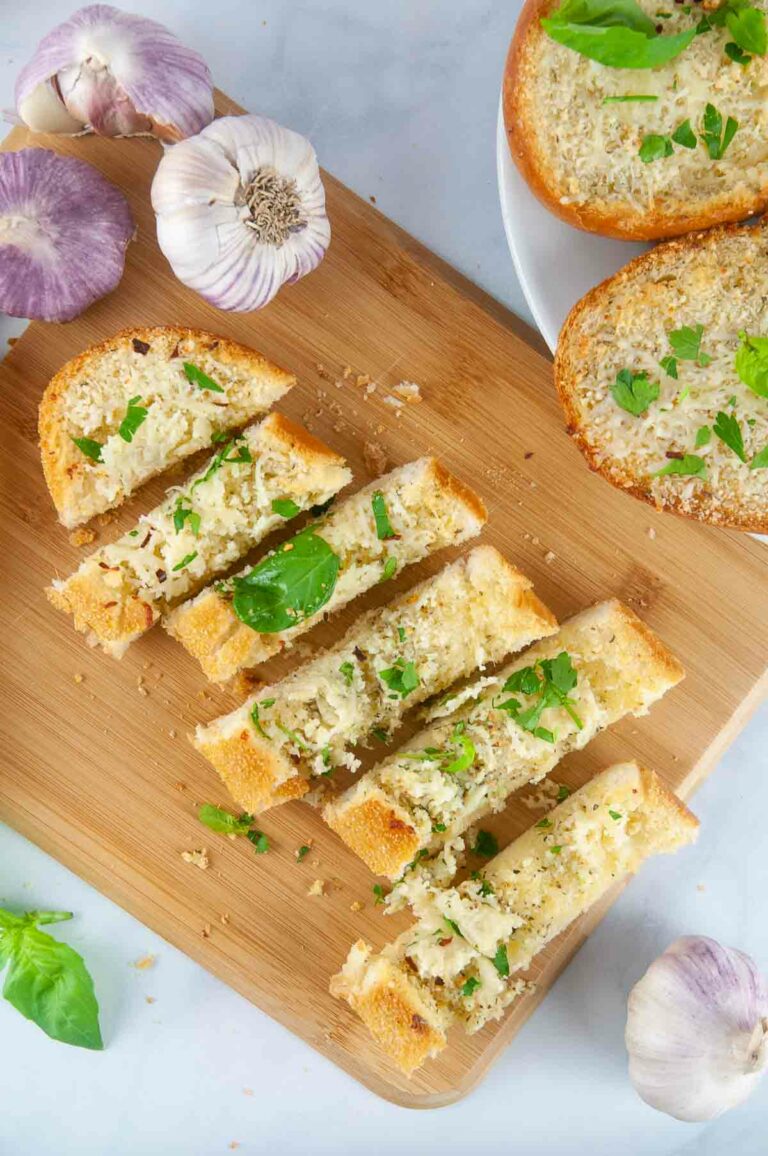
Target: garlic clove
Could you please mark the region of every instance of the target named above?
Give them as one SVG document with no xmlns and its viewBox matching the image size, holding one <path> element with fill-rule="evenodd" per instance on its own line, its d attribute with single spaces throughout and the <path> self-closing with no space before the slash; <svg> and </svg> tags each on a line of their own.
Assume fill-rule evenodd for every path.
<svg viewBox="0 0 768 1156">
<path fill-rule="evenodd" d="M 630 1077 L 640 1096 L 652 1106 L 679 1119 L 692 1122 L 712 1119 L 747 1099 L 768 1065 L 768 991 L 751 958 L 705 937 L 681 937 L 654 963 L 630 993 L 626 1032 Z"/>
<path fill-rule="evenodd" d="M 212 81 L 207 67 L 199 54 L 181 44 L 171 32 L 158 23 L 98 3 L 81 9 L 45 36 L 16 81 L 16 108 L 23 121 L 36 131 L 72 133 L 87 130 L 108 136 L 150 133 L 171 142 L 196 133 L 213 119 Z"/>
<path fill-rule="evenodd" d="M 285 283 L 294 282 L 314 269 L 322 259 L 330 241 L 330 226 L 325 210 L 325 195 L 314 150 L 308 140 L 266 118 L 247 115 L 218 119 L 197 136 L 168 149 L 160 162 L 152 187 L 152 203 L 156 213 L 158 243 L 179 279 L 223 310 L 252 310 L 266 305 Z"/>
<path fill-rule="evenodd" d="M 89 305 L 116 287 L 123 274 L 126 247 L 136 231 L 129 206 L 122 193 L 87 163 L 43 149 L 31 148 L 0 154 L 0 310 L 12 316 L 51 321 L 68 321 L 83 312 Z"/>
</svg>

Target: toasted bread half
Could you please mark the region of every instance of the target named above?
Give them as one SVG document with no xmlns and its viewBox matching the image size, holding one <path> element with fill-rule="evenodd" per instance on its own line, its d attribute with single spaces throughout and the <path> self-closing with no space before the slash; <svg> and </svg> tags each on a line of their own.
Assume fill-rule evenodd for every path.
<svg viewBox="0 0 768 1156">
<path fill-rule="evenodd" d="M 144 482 L 209 444 L 218 433 L 241 426 L 267 411 L 295 382 L 293 375 L 271 364 L 258 352 L 215 334 L 178 327 L 126 329 L 70 360 L 50 381 L 39 406 L 40 448 L 45 479 L 62 523 L 71 528 L 119 504 Z M 200 370 L 218 389 L 188 378 Z"/>
<path fill-rule="evenodd" d="M 555 380 L 570 431 L 592 467 L 614 484 L 659 507 L 733 529 L 768 532 L 768 470 L 757 456 L 768 447 L 768 399 L 750 388 L 737 369 L 737 356 L 745 344 L 740 334 L 764 338 L 768 327 L 764 303 L 768 295 L 768 223 L 751 226 L 727 226 L 666 243 L 639 257 L 589 293 L 573 308 L 562 329 L 555 359 Z M 629 412 L 617 402 L 616 377 L 643 374 L 659 394 L 640 415 Z M 677 356 L 682 341 L 686 357 Z"/>
<path fill-rule="evenodd" d="M 511 155 L 533 192 L 553 213 L 582 230 L 625 239 L 659 239 L 745 218 L 768 207 L 768 166 L 765 142 L 768 131 L 768 104 L 764 97 L 767 66 L 764 57 L 754 56 L 746 66 L 731 60 L 724 47 L 734 39 L 727 28 L 714 28 L 697 37 L 671 62 L 655 68 L 616 68 L 600 64 L 550 38 L 539 22 L 561 7 L 561 0 L 526 0 L 506 61 L 503 91 L 504 119 Z M 682 33 L 698 24 L 706 6 L 667 5 L 661 18 L 656 0 L 637 0 L 662 35 Z M 721 158 L 713 159 L 702 138 L 706 105 L 711 103 L 725 123 L 731 116 L 739 126 Z M 696 143 L 691 148 L 671 141 L 668 154 L 644 163 L 639 150 L 648 135 L 668 138 L 688 120 Z M 766 0 L 755 0 L 755 8 L 766 9 Z M 626 100 L 636 96 L 656 97 L 648 101 Z"/>
</svg>

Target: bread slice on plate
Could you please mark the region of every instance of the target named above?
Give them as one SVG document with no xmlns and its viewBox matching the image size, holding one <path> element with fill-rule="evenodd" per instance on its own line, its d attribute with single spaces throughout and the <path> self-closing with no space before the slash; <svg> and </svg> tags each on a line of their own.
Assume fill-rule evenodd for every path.
<svg viewBox="0 0 768 1156">
<path fill-rule="evenodd" d="M 40 403 L 39 418 L 40 447 L 45 478 L 62 524 L 71 528 L 121 503 L 138 486 L 191 454 L 210 445 L 214 436 L 238 427 L 265 413 L 295 382 L 293 375 L 268 362 L 260 353 L 227 339 L 207 332 L 178 327 L 130 328 L 88 349 L 62 367 L 49 384 Z"/>
<path fill-rule="evenodd" d="M 648 856 L 675 851 L 695 839 L 699 823 L 656 774 L 631 762 L 608 767 L 531 827 L 488 863 L 481 875 L 450 888 L 425 887 L 413 906 L 417 922 L 378 954 L 361 940 L 352 947 L 344 967 L 331 981 L 331 994 L 347 1001 L 395 1063 L 408 1074 L 445 1047 L 447 1027 L 459 1022 L 471 1033 L 502 1014 L 528 987 L 521 974 L 548 943 L 599 900 L 616 882 L 635 872 Z"/>
<path fill-rule="evenodd" d="M 252 814 L 304 794 L 335 766 L 356 770 L 360 763 L 351 750 L 357 744 L 386 743 L 412 708 L 474 670 L 555 631 L 556 619 L 533 593 L 530 581 L 491 546 L 478 547 L 383 607 L 364 613 L 335 645 L 305 663 L 279 682 L 261 689 L 236 710 L 196 729 L 195 746 L 213 765 L 240 806 Z"/>
<path fill-rule="evenodd" d="M 153 510 L 141 516 L 136 526 L 117 540 L 89 555 L 69 578 L 55 581 L 47 592 L 50 602 L 74 617 L 75 627 L 87 635 L 89 643 L 120 659 L 129 645 L 154 625 L 169 608 L 196 591 L 218 573 L 223 572 L 284 521 L 283 503 L 288 502 L 295 514 L 328 500 L 352 478 L 342 458 L 285 416 L 274 414 L 223 443 L 206 464 L 184 484 L 171 487 L 163 501 Z"/>
<path fill-rule="evenodd" d="M 511 793 L 528 783 L 539 782 L 567 753 L 584 748 L 597 733 L 628 715 L 641 715 L 683 677 L 682 667 L 656 636 L 631 610 L 613 599 L 583 611 L 564 623 L 557 633 L 531 646 L 495 675 L 474 681 L 461 691 L 454 710 L 450 698 L 430 726 L 376 766 L 324 809 L 323 818 L 373 871 L 396 879 L 407 870 L 407 885 L 433 866 L 428 858 L 490 812 L 502 809 Z M 551 669 L 561 688 L 569 687 L 563 701 L 554 700 L 524 727 L 526 716 L 547 694 L 544 671 Z"/>
<path fill-rule="evenodd" d="M 745 218 L 768 207 L 766 63 L 760 38 L 748 53 L 736 41 L 751 45 L 750 38 L 712 12 L 714 5 L 659 4 L 657 0 L 638 0 L 612 9 L 604 0 L 526 0 L 509 52 L 503 84 L 504 119 L 511 155 L 535 195 L 557 216 L 583 230 L 625 239 L 658 239 Z M 650 63 L 674 41 L 683 48 L 666 63 L 649 67 L 617 67 L 586 56 L 572 44 L 615 63 Z M 755 0 L 753 7 L 760 15 L 766 11 L 766 0 Z M 628 56 L 627 41 L 633 41 L 634 58 Z"/>
<path fill-rule="evenodd" d="M 339 557 L 339 573 L 331 596 L 320 611 L 283 630 L 261 633 L 238 616 L 234 593 L 240 580 L 255 572 L 250 565 L 231 581 L 210 585 L 195 598 L 181 605 L 164 620 L 164 627 L 199 661 L 207 677 L 218 682 L 227 681 L 241 670 L 256 666 L 288 647 L 312 626 L 373 586 L 391 578 L 405 566 L 423 559 L 431 552 L 460 543 L 478 534 L 486 520 L 485 508 L 475 493 L 453 476 L 435 458 L 426 458 L 401 466 L 338 503 L 312 528 Z"/>
<path fill-rule="evenodd" d="M 768 222 L 750 226 L 725 226 L 664 244 L 637 258 L 585 296 L 570 313 L 561 332 L 555 359 L 555 379 L 569 430 L 592 467 L 614 484 L 657 506 L 719 525 L 761 533 L 768 529 Z"/>
</svg>

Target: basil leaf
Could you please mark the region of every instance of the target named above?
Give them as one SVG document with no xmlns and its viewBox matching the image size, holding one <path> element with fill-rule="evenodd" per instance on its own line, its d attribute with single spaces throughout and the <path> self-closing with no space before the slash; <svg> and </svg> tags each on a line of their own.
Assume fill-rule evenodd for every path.
<svg viewBox="0 0 768 1156">
<path fill-rule="evenodd" d="M 686 119 L 676 128 L 671 137 L 672 141 L 688 149 L 695 149 L 697 145 L 697 140 L 689 119 Z"/>
<path fill-rule="evenodd" d="M 694 454 L 687 454 L 680 458 L 670 459 L 661 469 L 652 474 L 653 477 L 679 475 L 706 478 L 706 463 L 704 459 Z"/>
<path fill-rule="evenodd" d="M 603 105 L 634 102 L 641 103 L 657 102 L 658 96 L 654 95 L 634 94 L 627 94 L 618 96 L 606 97 L 602 100 Z"/>
<path fill-rule="evenodd" d="M 102 452 L 103 444 L 86 437 L 81 438 L 72 438 L 72 440 L 85 456 L 95 462 L 102 462 Z"/>
<path fill-rule="evenodd" d="M 628 369 L 622 369 L 617 375 L 615 383 L 611 388 L 611 394 L 618 405 L 626 411 L 635 416 L 640 416 L 646 413 L 651 404 L 658 399 L 660 392 L 660 385 L 648 382 L 648 372 L 634 374 Z"/>
<path fill-rule="evenodd" d="M 372 497 L 372 506 L 375 522 L 377 536 L 379 540 L 387 540 L 395 538 L 397 536 L 390 522 L 384 496 L 381 491 L 376 491 Z"/>
<path fill-rule="evenodd" d="M 34 1022 L 50 1037 L 65 1043 L 94 1050 L 103 1049 L 98 1017 L 99 1011 L 91 977 L 81 956 L 71 947 L 38 930 L 32 923 L 2 933 L 3 960 L 9 964 L 3 989 L 3 997 L 23 1015 Z"/>
<path fill-rule="evenodd" d="M 668 376 L 676 380 L 678 379 L 677 359 L 671 355 L 667 355 L 661 359 L 659 364 Z"/>
<path fill-rule="evenodd" d="M 240 620 L 259 633 L 274 633 L 290 629 L 318 612 L 331 598 L 339 573 L 340 559 L 323 539 L 310 530 L 305 530 L 262 561 L 248 575 L 234 579 L 233 609 Z"/>
<path fill-rule="evenodd" d="M 649 134 L 643 137 L 638 154 L 642 162 L 646 164 L 672 155 L 674 151 L 670 137 L 658 134 Z"/>
<path fill-rule="evenodd" d="M 184 372 L 187 378 L 192 384 L 196 384 L 198 388 L 219 393 L 225 393 L 224 389 L 205 373 L 195 365 L 184 361 L 183 366 Z"/>
<path fill-rule="evenodd" d="M 700 367 L 707 367 L 711 361 L 711 357 L 701 351 L 701 343 L 704 331 L 704 325 L 699 323 L 694 326 L 684 326 L 677 330 L 669 331 L 667 334 L 670 345 L 679 360 L 692 360 Z"/>
<path fill-rule="evenodd" d="M 496 837 L 491 833 L 484 830 L 479 830 L 477 834 L 475 845 L 471 848 L 473 852 L 487 858 L 491 858 L 498 854 L 499 849 Z"/>
<path fill-rule="evenodd" d="M 768 337 L 751 337 L 744 331 L 740 331 L 739 336 L 741 344 L 736 354 L 734 368 L 740 379 L 745 384 L 758 396 L 768 397 Z"/>
<path fill-rule="evenodd" d="M 509 963 L 506 945 L 502 943 L 499 946 L 493 959 L 494 965 L 499 975 L 503 977 L 509 976 Z"/>
<path fill-rule="evenodd" d="M 146 419 L 148 413 L 148 409 L 140 405 L 141 397 L 138 395 L 128 400 L 126 414 L 118 429 L 118 433 L 121 438 L 128 443 L 131 443 L 136 432 Z"/>
<path fill-rule="evenodd" d="M 754 470 L 755 469 L 768 468 L 768 445 L 765 448 L 755 455 L 750 463 L 750 469 Z"/>
<path fill-rule="evenodd" d="M 705 108 L 701 138 L 707 149 L 710 159 L 718 160 L 723 157 L 739 126 L 737 121 L 729 115 L 724 128 L 721 113 L 709 102 Z"/>
<path fill-rule="evenodd" d="M 285 519 L 290 519 L 297 516 L 301 512 L 299 507 L 292 499 L 287 498 L 283 499 L 274 499 L 271 504 L 272 511 Z"/>
<path fill-rule="evenodd" d="M 743 438 L 739 422 L 733 416 L 719 410 L 712 428 L 715 435 L 729 447 L 743 463 L 747 461 L 743 442 Z"/>
<path fill-rule="evenodd" d="M 566 0 L 559 9 L 539 22 L 551 39 L 599 63 L 615 68 L 651 68 L 666 63 L 678 55 L 690 44 L 696 34 L 695 27 L 676 35 L 658 36 L 654 23 L 634 0 Z"/>
<path fill-rule="evenodd" d="M 243 835 L 247 833 L 253 822 L 253 816 L 245 813 L 237 816 L 219 807 L 209 804 L 203 804 L 199 807 L 198 814 L 199 821 L 216 833 L 227 835 Z"/>
</svg>

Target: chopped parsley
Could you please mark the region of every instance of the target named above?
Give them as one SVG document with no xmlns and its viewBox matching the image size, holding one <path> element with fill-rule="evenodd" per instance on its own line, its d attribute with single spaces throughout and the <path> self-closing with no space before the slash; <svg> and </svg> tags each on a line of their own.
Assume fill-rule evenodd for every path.
<svg viewBox="0 0 768 1156">
<path fill-rule="evenodd" d="M 711 357 L 701 351 L 701 344 L 704 331 L 704 325 L 699 323 L 694 326 L 684 326 L 677 330 L 669 331 L 667 335 L 671 348 L 678 359 L 694 361 L 700 367 L 707 367 L 711 361 Z"/>
<path fill-rule="evenodd" d="M 570 788 L 564 784 L 561 784 L 558 789 L 557 800 L 559 802 L 561 802 L 568 798 L 572 792 Z"/>
<path fill-rule="evenodd" d="M 292 499 L 286 498 L 278 498 L 272 500 L 271 507 L 273 512 L 286 520 L 297 516 L 300 512 L 300 508 Z"/>
<path fill-rule="evenodd" d="M 711 160 L 721 160 L 739 128 L 739 123 L 733 117 L 728 116 L 724 127 L 722 115 L 711 103 L 707 103 L 702 122 L 703 130 L 700 135 Z"/>
<path fill-rule="evenodd" d="M 550 819 L 545 817 L 536 823 L 536 828 L 545 829 L 551 827 L 552 823 Z"/>
<path fill-rule="evenodd" d="M 406 639 L 406 633 L 405 629 L 401 626 L 397 626 L 397 630 L 398 636 L 400 642 L 404 642 Z"/>
<path fill-rule="evenodd" d="M 198 820 L 215 833 L 230 835 L 246 835 L 255 819 L 251 814 L 245 813 L 238 816 L 211 804 L 202 804 L 198 810 Z"/>
<path fill-rule="evenodd" d="M 603 105 L 634 102 L 641 103 L 648 102 L 648 103 L 657 101 L 659 99 L 657 95 L 635 94 L 625 94 L 627 95 L 612 96 L 606 97 L 602 100 Z"/>
<path fill-rule="evenodd" d="M 695 448 L 700 448 L 710 443 L 712 435 L 712 431 L 709 426 L 705 425 L 697 430 L 695 441 Z"/>
<path fill-rule="evenodd" d="M 399 657 L 391 667 L 378 672 L 380 679 L 389 689 L 395 697 L 405 698 L 419 686 L 421 681 L 414 663 Z"/>
<path fill-rule="evenodd" d="M 373 494 L 371 503 L 374 517 L 377 536 L 379 540 L 389 540 L 397 537 L 389 518 L 386 502 L 382 491 L 377 491 Z"/>
<path fill-rule="evenodd" d="M 609 809 L 609 815 L 614 821 L 618 821 L 622 818 L 622 814 L 614 810 Z"/>
<path fill-rule="evenodd" d="M 746 457 L 741 429 L 737 419 L 723 411 L 719 411 L 712 428 L 716 436 L 733 451 L 740 460 L 746 463 Z"/>
<path fill-rule="evenodd" d="M 498 854 L 499 849 L 496 837 L 491 833 L 482 829 L 478 831 L 474 846 L 471 849 L 474 853 L 486 858 L 491 858 Z"/>
<path fill-rule="evenodd" d="M 298 848 L 295 854 L 297 863 L 300 863 L 306 856 L 310 851 L 310 846 L 305 844 Z"/>
<path fill-rule="evenodd" d="M 673 142 L 688 149 L 695 149 L 697 144 L 696 136 L 691 126 L 689 119 L 686 119 L 678 126 L 672 134 L 671 139 Z"/>
<path fill-rule="evenodd" d="M 506 944 L 502 943 L 499 946 L 493 959 L 494 965 L 499 975 L 503 977 L 509 976 L 509 964 Z"/>
<path fill-rule="evenodd" d="M 752 392 L 762 397 L 768 397 L 768 337 L 750 336 L 743 330 L 739 332 L 740 345 L 735 357 L 734 368 L 740 379 Z"/>
<path fill-rule="evenodd" d="M 736 42 L 727 42 L 724 47 L 725 54 L 734 62 L 744 66 L 748 65 L 752 61 L 752 56 L 744 51 Z"/>
<path fill-rule="evenodd" d="M 476 870 L 471 872 L 471 879 L 479 883 L 480 885 L 480 897 L 487 897 L 494 894 L 494 889 L 484 876 L 478 871 Z"/>
<path fill-rule="evenodd" d="M 195 384 L 201 389 L 213 392 L 224 393 L 224 389 L 210 377 L 195 365 L 184 361 L 183 366 L 184 373 L 190 383 Z"/>
<path fill-rule="evenodd" d="M 674 152 L 671 136 L 660 134 L 648 134 L 643 137 L 638 153 L 641 161 L 646 164 L 671 156 Z"/>
<path fill-rule="evenodd" d="M 338 669 L 344 679 L 346 686 L 352 686 L 354 679 L 354 667 L 353 663 L 349 661 L 344 661 Z"/>
<path fill-rule="evenodd" d="M 308 751 L 309 747 L 305 740 L 296 731 L 289 728 L 278 722 L 274 725 L 300 750 L 304 751 Z"/>
<path fill-rule="evenodd" d="M 445 916 L 442 916 L 445 922 L 455 935 L 456 935 L 460 938 L 464 938 L 463 934 L 457 922 Z"/>
<path fill-rule="evenodd" d="M 254 727 L 259 734 L 269 741 L 269 737 L 263 727 L 260 716 L 260 709 L 267 709 L 273 705 L 276 699 L 267 699 L 254 703 L 251 709 L 250 716 Z"/>
<path fill-rule="evenodd" d="M 442 823 L 436 823 L 432 825 L 432 833 L 442 833 L 446 831 L 446 824 Z"/>
<path fill-rule="evenodd" d="M 462 995 L 464 997 L 471 997 L 475 990 L 481 986 L 481 981 L 472 975 L 464 983 L 461 989 Z"/>
<path fill-rule="evenodd" d="M 93 439 L 85 437 L 71 439 L 86 457 L 95 462 L 102 462 L 102 452 L 103 444 L 98 442 Z"/>
<path fill-rule="evenodd" d="M 381 577 L 379 581 L 382 582 L 389 580 L 395 576 L 398 568 L 398 562 L 396 558 L 392 556 L 388 556 L 385 561 Z"/>
<path fill-rule="evenodd" d="M 203 484 L 216 474 L 221 467 L 226 464 L 241 464 L 253 462 L 249 447 L 236 444 L 243 439 L 243 434 L 237 434 L 227 442 L 213 457 L 205 473 L 193 482 L 191 489 Z M 236 452 L 230 454 L 231 449 Z"/>
<path fill-rule="evenodd" d="M 266 834 L 257 830 L 249 830 L 246 837 L 253 845 L 257 854 L 261 854 L 266 853 L 269 849 L 269 841 Z"/>
<path fill-rule="evenodd" d="M 618 372 L 615 382 L 611 388 L 612 397 L 621 408 L 635 416 L 641 416 L 647 411 L 651 403 L 658 399 L 660 392 L 659 384 L 649 382 L 648 373 L 644 371 L 636 374 L 626 368 Z"/>
<path fill-rule="evenodd" d="M 148 409 L 139 404 L 141 400 L 140 394 L 128 400 L 126 413 L 118 429 L 119 436 L 127 443 L 131 443 L 136 432 L 144 422 L 148 414 Z"/>
<path fill-rule="evenodd" d="M 555 855 L 559 855 L 563 849 L 563 845 L 554 845 L 548 848 L 549 852 Z"/>
<path fill-rule="evenodd" d="M 493 706 L 509 715 L 521 728 L 550 743 L 556 740 L 552 731 L 539 725 L 544 710 L 553 707 L 563 707 L 579 730 L 583 729 L 583 723 L 576 711 L 568 693 L 577 685 L 578 675 L 567 652 L 563 651 L 555 659 L 543 659 L 533 667 L 525 667 L 513 673 L 506 681 L 502 689 L 503 693 L 517 692 L 536 697 L 532 705 L 524 710 L 519 700 L 513 697 L 503 702 L 495 702 Z"/>
<path fill-rule="evenodd" d="M 179 563 L 172 567 L 172 572 L 177 572 L 184 569 L 193 561 L 198 557 L 198 552 L 194 551 L 184 556 Z"/>
<path fill-rule="evenodd" d="M 753 457 L 750 463 L 750 469 L 754 470 L 755 469 L 768 468 L 768 445 Z"/>
<path fill-rule="evenodd" d="M 676 380 L 678 379 L 677 359 L 672 355 L 667 355 L 658 363 L 668 376 Z"/>
<path fill-rule="evenodd" d="M 373 885 L 372 889 L 374 897 L 374 904 L 377 905 L 383 904 L 385 900 L 385 892 L 382 885 L 378 883 Z"/>
<path fill-rule="evenodd" d="M 705 460 L 696 454 L 686 454 L 679 458 L 672 458 L 660 469 L 651 475 L 655 477 L 659 477 L 675 475 L 689 476 L 703 478 L 707 476 Z"/>
<path fill-rule="evenodd" d="M 180 496 L 173 512 L 173 521 L 174 527 L 177 533 L 182 531 L 187 521 L 189 522 L 189 527 L 196 538 L 198 536 L 201 524 L 201 517 L 199 513 L 195 511 L 190 507 L 185 507 L 183 503 L 184 499 Z"/>
<path fill-rule="evenodd" d="M 389 735 L 387 731 L 380 727 L 376 727 L 371 730 L 371 735 L 380 742 L 386 744 L 389 740 Z"/>
</svg>

